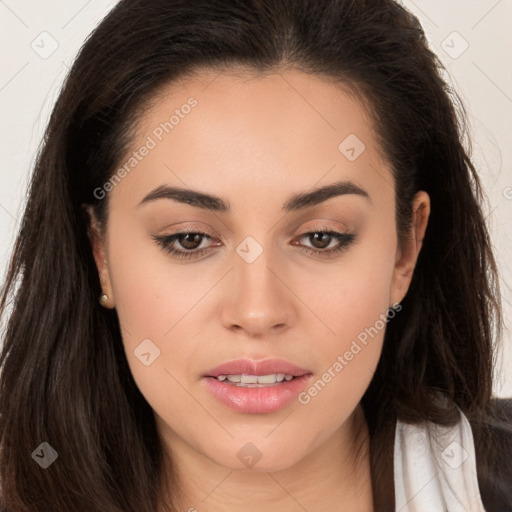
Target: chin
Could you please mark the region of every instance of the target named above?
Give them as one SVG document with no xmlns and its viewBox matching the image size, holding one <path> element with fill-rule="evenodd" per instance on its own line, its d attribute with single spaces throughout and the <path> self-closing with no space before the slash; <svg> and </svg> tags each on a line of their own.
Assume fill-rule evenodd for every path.
<svg viewBox="0 0 512 512">
<path fill-rule="evenodd" d="M 291 443 L 290 446 L 281 442 L 274 445 L 267 439 L 264 447 L 258 448 L 263 444 L 263 440 L 260 444 L 257 440 L 253 443 L 249 441 L 242 443 L 238 443 L 222 453 L 218 453 L 216 457 L 212 457 L 217 463 L 223 466 L 236 471 L 245 473 L 272 472 L 276 472 L 285 470 L 300 462 L 302 453 L 298 453 L 295 447 L 301 443 Z"/>
<path fill-rule="evenodd" d="M 295 460 L 291 461 L 275 460 L 271 459 L 264 462 L 263 457 L 258 461 L 253 466 L 249 467 L 242 463 L 233 465 L 227 465 L 229 468 L 242 473 L 264 473 L 268 472 L 273 473 L 286 470 L 293 466 L 297 461 Z"/>
</svg>

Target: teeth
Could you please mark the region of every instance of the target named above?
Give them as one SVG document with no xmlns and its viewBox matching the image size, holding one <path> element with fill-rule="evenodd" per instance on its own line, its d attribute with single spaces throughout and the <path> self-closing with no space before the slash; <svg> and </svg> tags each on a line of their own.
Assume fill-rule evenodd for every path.
<svg viewBox="0 0 512 512">
<path fill-rule="evenodd" d="M 277 380 L 277 375 L 275 374 L 268 374 L 270 375 L 258 376 L 259 377 L 252 376 L 254 377 L 254 381 L 252 382 L 264 383 L 262 384 L 275 383 Z M 242 376 L 242 382 L 248 382 L 247 379 L 248 375 L 245 379 Z"/>
<path fill-rule="evenodd" d="M 259 376 L 253 375 L 244 374 L 228 375 L 219 375 L 216 379 L 222 382 L 226 380 L 233 383 L 242 385 L 247 384 L 274 384 L 277 382 L 281 382 L 284 380 L 288 381 L 292 380 L 295 376 L 281 373 L 271 374 Z"/>
<path fill-rule="evenodd" d="M 260 382 L 261 383 L 269 383 L 267 382 L 263 382 L 259 380 L 262 378 L 254 375 L 248 375 L 242 374 L 241 377 L 240 382 L 246 384 L 255 384 Z"/>
</svg>

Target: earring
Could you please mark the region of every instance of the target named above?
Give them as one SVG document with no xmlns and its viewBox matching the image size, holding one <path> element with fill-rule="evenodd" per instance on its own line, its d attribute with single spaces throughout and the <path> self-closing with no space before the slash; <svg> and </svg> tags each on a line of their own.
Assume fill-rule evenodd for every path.
<svg viewBox="0 0 512 512">
<path fill-rule="evenodd" d="M 109 298 L 107 294 L 102 294 L 99 300 L 100 304 L 105 307 L 107 303 Z"/>
</svg>

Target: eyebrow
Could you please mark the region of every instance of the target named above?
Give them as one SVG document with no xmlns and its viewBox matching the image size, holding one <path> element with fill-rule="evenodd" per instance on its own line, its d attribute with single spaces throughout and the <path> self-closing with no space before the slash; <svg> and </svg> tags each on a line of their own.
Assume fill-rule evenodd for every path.
<svg viewBox="0 0 512 512">
<path fill-rule="evenodd" d="M 220 197 L 189 189 L 161 185 L 150 192 L 143 198 L 139 205 L 161 199 L 170 199 L 196 207 L 217 212 L 226 213 L 230 212 L 230 206 L 229 201 L 225 201 Z M 286 201 L 282 208 L 283 212 L 289 212 L 302 210 L 316 205 L 336 196 L 349 195 L 356 195 L 367 199 L 371 202 L 369 194 L 363 189 L 354 183 L 349 181 L 339 181 L 310 191 L 293 195 Z"/>
</svg>

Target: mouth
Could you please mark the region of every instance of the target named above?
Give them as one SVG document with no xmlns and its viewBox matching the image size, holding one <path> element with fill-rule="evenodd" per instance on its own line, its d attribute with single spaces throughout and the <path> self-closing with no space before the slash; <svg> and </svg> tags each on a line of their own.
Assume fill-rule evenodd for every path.
<svg viewBox="0 0 512 512">
<path fill-rule="evenodd" d="M 312 373 L 310 370 L 302 368 L 290 362 L 279 359 L 267 359 L 263 360 L 243 359 L 229 361 L 207 371 L 202 377 L 211 377 L 234 383 L 253 384 L 273 384 L 277 382 L 281 382 Z"/>
<path fill-rule="evenodd" d="M 305 387 L 312 377 L 312 372 L 283 360 L 271 359 L 260 361 L 245 359 L 228 362 L 208 371 L 202 376 L 202 380 L 209 392 L 219 401 L 231 409 L 243 413 L 268 413 L 277 411 L 290 404 Z"/>
<path fill-rule="evenodd" d="M 265 387 L 274 386 L 283 382 L 288 382 L 296 378 L 294 375 L 281 373 L 272 373 L 274 374 L 260 375 L 238 374 L 219 375 L 219 376 L 211 378 L 216 378 L 217 381 L 233 385 L 239 387 Z"/>
</svg>

